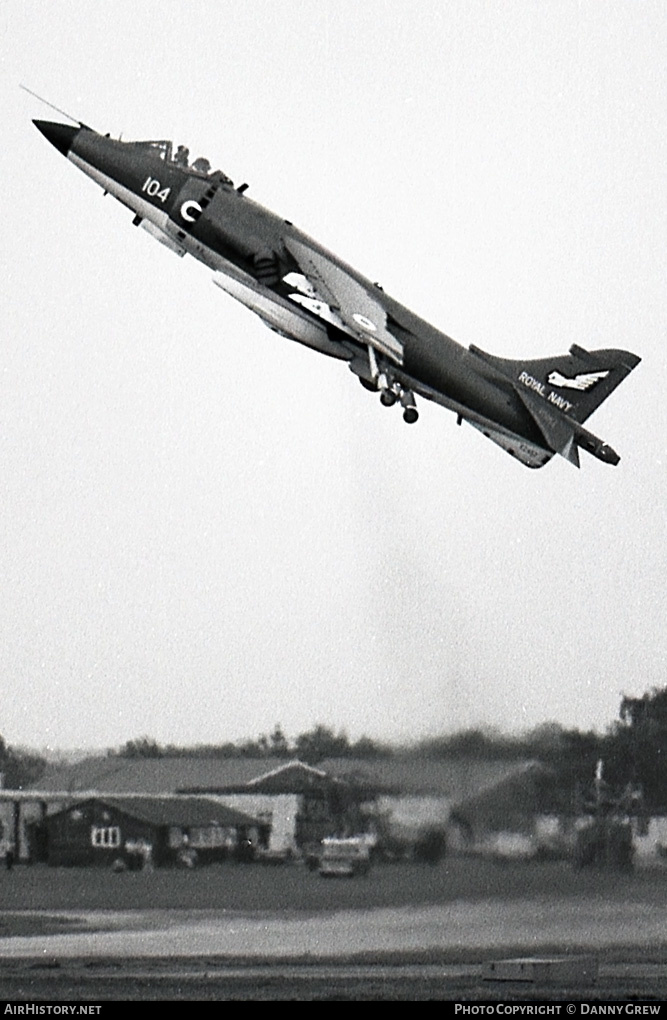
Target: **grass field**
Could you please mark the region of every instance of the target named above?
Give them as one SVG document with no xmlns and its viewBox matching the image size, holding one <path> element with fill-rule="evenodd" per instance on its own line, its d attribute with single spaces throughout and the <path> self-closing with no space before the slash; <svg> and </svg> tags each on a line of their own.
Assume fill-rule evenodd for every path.
<svg viewBox="0 0 667 1020">
<path fill-rule="evenodd" d="M 303 867 L 227 864 L 190 871 L 114 872 L 101 869 L 25 867 L 0 872 L 0 937 L 5 936 L 5 958 L 0 961 L 0 998 L 95 999 L 418 999 L 461 1000 L 533 998 L 662 998 L 667 992 L 667 926 L 662 919 L 667 900 L 667 869 L 626 873 L 575 870 L 563 862 L 504 863 L 452 857 L 435 866 L 399 863 L 377 865 L 366 878 L 325 879 Z M 350 978 L 345 961 L 394 966 L 414 962 L 422 966 L 537 954 L 593 952 L 601 963 L 660 968 L 634 977 L 608 972 L 593 989 L 489 986 L 477 977 L 453 978 L 426 973 Z M 243 967 L 260 959 L 271 963 L 269 976 L 230 977 L 225 969 L 235 962 Z M 341 969 L 319 979 L 308 968 L 319 955 L 334 958 Z M 298 982 L 281 975 L 282 957 L 308 964 Z"/>
<path fill-rule="evenodd" d="M 367 877 L 327 879 L 298 865 L 221 864 L 188 871 L 172 870 L 114 873 L 108 869 L 23 866 L 0 872 L 0 912 L 36 911 L 149 910 L 157 909 L 314 912 L 448 903 L 454 901 L 537 899 L 577 900 L 585 897 L 622 902 L 667 905 L 667 869 L 621 874 L 613 871 L 575 870 L 565 862 L 496 863 L 473 858 L 451 857 L 434 866 L 402 863 L 376 865 Z"/>
</svg>

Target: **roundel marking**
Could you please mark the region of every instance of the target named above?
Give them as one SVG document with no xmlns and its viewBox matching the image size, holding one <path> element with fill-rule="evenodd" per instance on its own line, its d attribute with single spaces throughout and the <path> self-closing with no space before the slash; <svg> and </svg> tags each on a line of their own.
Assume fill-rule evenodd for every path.
<svg viewBox="0 0 667 1020">
<path fill-rule="evenodd" d="M 375 332 L 377 330 L 377 326 L 367 317 L 362 314 L 358 313 L 354 313 L 352 317 L 357 324 L 366 330 Z"/>
<path fill-rule="evenodd" d="M 181 217 L 188 222 L 195 222 L 199 217 L 203 211 L 200 205 L 196 201 L 188 200 L 182 204 L 180 211 Z"/>
</svg>

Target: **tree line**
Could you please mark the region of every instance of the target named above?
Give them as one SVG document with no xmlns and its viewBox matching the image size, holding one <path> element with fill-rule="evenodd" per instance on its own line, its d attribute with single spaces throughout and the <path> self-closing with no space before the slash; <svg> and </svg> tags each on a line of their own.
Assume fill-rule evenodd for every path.
<svg viewBox="0 0 667 1020">
<path fill-rule="evenodd" d="M 9 789 L 21 789 L 29 786 L 38 781 L 46 767 L 46 761 L 43 756 L 33 752 L 10 748 L 0 735 L 0 774 L 2 778 L 2 786 Z"/>
<path fill-rule="evenodd" d="M 536 760 L 547 766 L 554 779 L 552 787 L 563 791 L 563 797 L 570 798 L 577 785 L 592 785 L 600 760 L 603 764 L 604 781 L 608 789 L 620 791 L 626 787 L 641 791 L 647 809 L 667 809 L 667 691 L 667 687 L 647 692 L 639 698 L 622 697 L 618 718 L 602 734 L 549 723 L 521 735 L 508 735 L 494 729 L 474 728 L 452 734 L 424 739 L 400 746 L 374 740 L 366 736 L 351 741 L 344 730 L 336 732 L 322 723 L 290 740 L 278 724 L 271 733 L 250 740 L 191 746 L 162 745 L 149 736 L 139 737 L 106 752 L 109 756 L 129 759 L 180 757 L 232 758 L 237 757 L 298 759 L 314 766 L 329 758 L 354 758 L 368 761 L 391 758 L 408 758 L 438 760 L 469 758 L 515 761 Z M 0 736 L 0 768 L 6 788 L 18 789 L 36 783 L 46 768 L 46 760 L 37 753 L 10 748 Z"/>
<path fill-rule="evenodd" d="M 145 736 L 129 741 L 120 748 L 107 752 L 111 756 L 130 758 L 202 757 L 219 758 L 264 758 L 297 759 L 313 765 L 328 758 L 353 758 L 372 759 L 391 756 L 394 752 L 390 745 L 381 743 L 364 736 L 355 741 L 350 741 L 345 731 L 336 732 L 321 724 L 289 741 L 278 724 L 269 735 L 263 734 L 254 739 L 213 745 L 209 744 L 184 747 L 173 745 L 161 745 L 152 738 Z"/>
</svg>

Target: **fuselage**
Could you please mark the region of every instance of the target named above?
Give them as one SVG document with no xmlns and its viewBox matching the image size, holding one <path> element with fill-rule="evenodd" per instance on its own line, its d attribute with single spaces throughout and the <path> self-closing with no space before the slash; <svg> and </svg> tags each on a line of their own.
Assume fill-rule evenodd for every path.
<svg viewBox="0 0 667 1020">
<path fill-rule="evenodd" d="M 175 245 L 223 275 L 229 264 L 256 279 L 264 266 L 267 287 L 285 297 L 290 288 L 281 282 L 283 277 L 297 270 L 285 246 L 285 239 L 294 238 L 320 252 L 380 299 L 392 322 L 392 329 L 405 345 L 403 369 L 395 372 L 418 391 L 439 392 L 529 438 L 540 439 L 529 416 L 514 395 L 510 384 L 504 387 L 496 372 L 468 350 L 384 292 L 378 286 L 285 219 L 248 197 L 227 179 L 196 172 L 165 161 L 155 149 L 144 148 L 143 143 L 124 143 L 84 129 L 77 131 L 67 155 L 72 162 L 135 213 L 165 233 Z M 320 352 L 347 358 L 354 338 L 337 336 L 345 346 L 335 343 Z M 335 335 L 336 327 L 329 322 L 327 332 Z"/>
<path fill-rule="evenodd" d="M 212 171 L 207 159 L 191 162 L 184 146 L 174 155 L 171 142 L 121 142 L 87 128 L 35 121 L 39 129 L 71 162 L 134 213 L 134 221 L 179 255 L 189 254 L 213 270 L 215 283 L 260 316 L 271 329 L 333 358 L 344 360 L 367 388 L 378 390 L 387 407 L 400 399 L 406 422 L 417 421 L 414 393 L 444 405 L 529 466 L 540 467 L 557 451 L 578 465 L 577 446 L 608 462 L 617 463 L 618 455 L 580 425 L 640 359 L 624 351 L 588 352 L 573 346 L 569 355 L 529 362 L 496 358 L 473 347 L 467 349 L 391 297 L 380 287 L 295 226 L 247 196 L 245 184 L 238 187 L 221 171 Z M 571 389 L 593 390 L 593 397 L 572 396 Z"/>
</svg>

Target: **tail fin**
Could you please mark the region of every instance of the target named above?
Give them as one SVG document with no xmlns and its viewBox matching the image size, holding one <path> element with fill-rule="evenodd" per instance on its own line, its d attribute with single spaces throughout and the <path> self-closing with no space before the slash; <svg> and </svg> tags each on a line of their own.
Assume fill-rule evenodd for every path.
<svg viewBox="0 0 667 1020">
<path fill-rule="evenodd" d="M 496 358 L 474 349 L 475 354 L 480 355 L 521 387 L 538 394 L 559 410 L 580 424 L 587 420 L 594 411 L 636 366 L 641 360 L 638 356 L 623 350 L 606 349 L 589 352 L 574 344 L 567 355 L 529 361 Z"/>
<path fill-rule="evenodd" d="M 584 428 L 582 424 L 641 360 L 637 355 L 621 350 L 600 350 L 589 353 L 574 344 L 568 355 L 530 361 L 503 359 L 488 355 L 477 348 L 471 347 L 471 351 L 486 362 L 501 376 L 511 381 L 513 388 L 530 414 L 542 435 L 546 449 L 559 453 L 575 465 L 579 466 L 578 448 L 582 448 L 606 463 L 617 464 L 620 458 L 612 448 Z"/>
</svg>

